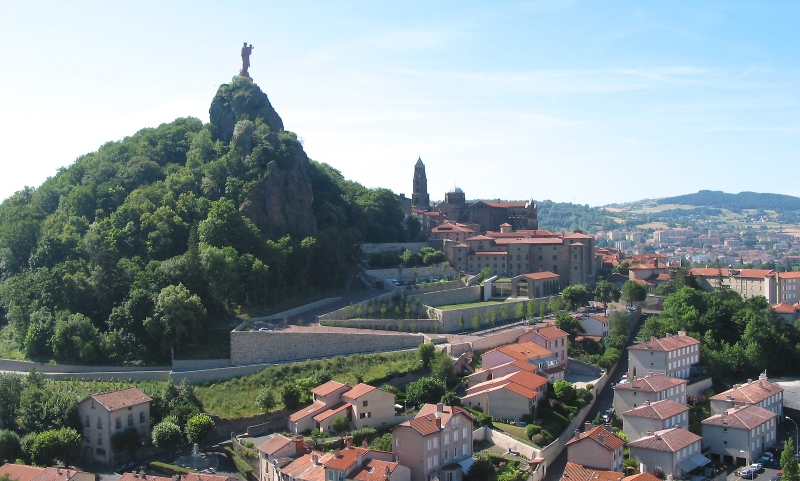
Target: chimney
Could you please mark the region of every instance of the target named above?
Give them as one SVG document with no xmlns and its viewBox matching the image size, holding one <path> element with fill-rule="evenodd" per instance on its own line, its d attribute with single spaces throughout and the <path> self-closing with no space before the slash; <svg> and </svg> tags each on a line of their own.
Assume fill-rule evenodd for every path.
<svg viewBox="0 0 800 481">
<path fill-rule="evenodd" d="M 747 379 L 747 384 L 749 384 L 753 382 L 753 380 L 751 379 Z"/>
<path fill-rule="evenodd" d="M 733 399 L 731 394 L 727 394 L 726 397 L 726 401 L 732 402 L 733 400 Z"/>
<path fill-rule="evenodd" d="M 341 454 L 341 450 L 338 448 L 337 447 L 334 451 L 334 456 L 335 458 L 339 458 Z"/>
<path fill-rule="evenodd" d="M 763 389 L 764 387 L 763 380 L 759 379 L 759 387 Z"/>
<path fill-rule="evenodd" d="M 687 336 L 686 331 L 680 330 L 679 330 L 677 335 L 680 336 Z"/>
<path fill-rule="evenodd" d="M 646 434 L 646 436 L 653 436 L 654 434 L 654 432 L 652 431 L 647 431 Z"/>
<path fill-rule="evenodd" d="M 347 448 L 352 448 L 353 446 L 353 437 L 351 436 L 349 436 L 345 438 L 345 443 Z"/>
<path fill-rule="evenodd" d="M 362 448 L 367 449 L 368 449 L 369 446 L 367 441 L 365 438 L 362 442 Z"/>
<path fill-rule="evenodd" d="M 442 421 L 440 417 L 436 416 L 435 419 L 437 429 L 442 429 Z"/>
<path fill-rule="evenodd" d="M 304 449 L 304 437 L 301 435 L 296 435 L 293 439 L 295 443 L 295 449 L 298 453 Z"/>
<path fill-rule="evenodd" d="M 57 475 L 61 475 L 61 473 L 62 475 L 61 470 L 59 466 L 57 469 Z"/>
<path fill-rule="evenodd" d="M 653 375 L 653 371 L 648 371 L 648 377 L 649 377 Z"/>
<path fill-rule="evenodd" d="M 441 413 L 443 413 L 444 404 L 442 403 L 437 403 L 436 408 L 436 412 Z"/>
<path fill-rule="evenodd" d="M 71 473 L 69 469 L 66 472 L 66 480 L 69 481 L 71 478 L 73 474 Z"/>
<path fill-rule="evenodd" d="M 311 456 L 311 461 L 314 466 L 315 464 L 315 466 L 319 464 L 319 459 L 317 454 L 313 454 L 313 452 Z"/>
<path fill-rule="evenodd" d="M 648 400 L 644 400 L 646 401 L 642 404 L 645 406 L 649 406 L 650 405 L 650 401 Z"/>
<path fill-rule="evenodd" d="M 363 461 L 363 454 L 360 452 L 359 451 L 356 455 L 356 465 L 360 467 Z"/>
<path fill-rule="evenodd" d="M 575 429 L 574 432 L 574 438 L 575 440 L 579 440 L 580 438 L 580 433 L 579 429 Z"/>
<path fill-rule="evenodd" d="M 584 432 L 589 431 L 592 429 L 592 423 L 587 421 L 587 422 L 584 423 Z"/>
</svg>

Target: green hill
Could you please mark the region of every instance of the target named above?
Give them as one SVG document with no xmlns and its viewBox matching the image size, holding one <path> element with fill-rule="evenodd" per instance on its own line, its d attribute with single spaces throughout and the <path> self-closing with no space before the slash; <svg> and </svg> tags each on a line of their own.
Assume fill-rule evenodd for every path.
<svg viewBox="0 0 800 481">
<path fill-rule="evenodd" d="M 738 212 L 744 209 L 771 210 L 781 213 L 789 211 L 800 210 L 800 198 L 787 195 L 767 193 L 743 192 L 736 194 L 725 193 L 720 191 L 702 190 L 696 193 L 659 199 L 657 204 L 678 204 L 722 208 Z"/>
<path fill-rule="evenodd" d="M 29 358 L 85 363 L 150 363 L 168 360 L 171 348 L 177 353 L 216 347 L 228 349 L 218 336 L 229 329 L 231 314 L 244 305 L 269 305 L 291 296 L 312 294 L 343 285 L 352 275 L 361 242 L 394 242 L 408 239 L 397 197 L 386 189 L 369 189 L 343 178 L 333 167 L 309 160 L 295 134 L 286 130 L 265 94 L 250 79 L 238 77 L 219 88 L 212 103 L 208 125 L 194 118 L 182 118 L 105 145 L 81 157 L 36 188 L 25 188 L 0 204 L 0 323 L 9 323 L 14 340 Z"/>
</svg>

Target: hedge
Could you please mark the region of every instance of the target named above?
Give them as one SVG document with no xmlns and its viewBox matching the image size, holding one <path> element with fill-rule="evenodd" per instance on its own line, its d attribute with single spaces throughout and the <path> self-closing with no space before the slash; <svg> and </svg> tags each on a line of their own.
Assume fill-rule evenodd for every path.
<svg viewBox="0 0 800 481">
<path fill-rule="evenodd" d="M 172 476 L 177 474 L 181 475 L 193 473 L 196 473 L 197 471 L 166 463 L 154 461 L 149 463 L 150 469 Z"/>
<path fill-rule="evenodd" d="M 230 447 L 225 447 L 224 450 L 228 456 L 234 463 L 238 471 L 247 479 L 252 479 L 254 475 L 254 471 L 252 467 L 240 456 Z"/>
</svg>

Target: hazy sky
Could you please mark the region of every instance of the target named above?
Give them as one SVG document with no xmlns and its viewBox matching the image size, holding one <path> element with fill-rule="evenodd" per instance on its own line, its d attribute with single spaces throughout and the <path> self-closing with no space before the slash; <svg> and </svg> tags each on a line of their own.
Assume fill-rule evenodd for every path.
<svg viewBox="0 0 800 481">
<path fill-rule="evenodd" d="M 0 166 L 0 199 L 27 185 L 34 186 L 100 145 L 187 115 L 208 122 L 208 107 L 219 84 L 229 82 L 241 65 L 239 50 L 243 41 L 254 44 L 250 72 L 290 129 L 302 137 L 308 156 L 338 168 L 348 179 L 410 195 L 414 163 L 419 155 L 425 161 L 431 198 L 440 200 L 455 183 L 469 198 L 544 199 L 594 205 L 695 192 L 700 189 L 771 192 L 799 195 L 800 99 L 800 3 L 795 1 L 745 2 L 650 1 L 412 2 L 266 2 L 147 2 L 3 2 L 0 18 Z"/>
</svg>

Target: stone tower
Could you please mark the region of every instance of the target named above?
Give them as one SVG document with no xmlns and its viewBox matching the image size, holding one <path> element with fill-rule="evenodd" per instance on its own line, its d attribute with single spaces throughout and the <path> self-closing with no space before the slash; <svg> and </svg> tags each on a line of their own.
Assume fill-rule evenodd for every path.
<svg viewBox="0 0 800 481">
<path fill-rule="evenodd" d="M 420 157 L 415 165 L 414 174 L 412 196 L 412 208 L 421 209 L 430 209 L 430 204 L 427 188 L 427 179 L 425 170 L 425 166 Z"/>
</svg>

